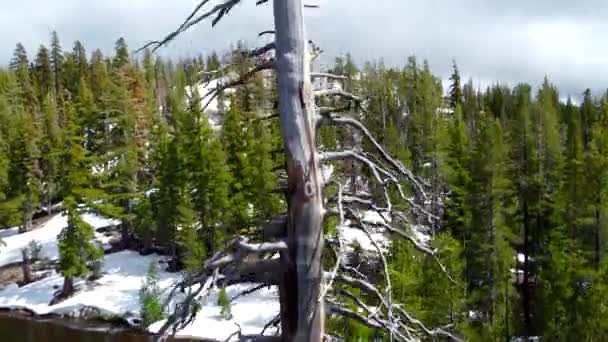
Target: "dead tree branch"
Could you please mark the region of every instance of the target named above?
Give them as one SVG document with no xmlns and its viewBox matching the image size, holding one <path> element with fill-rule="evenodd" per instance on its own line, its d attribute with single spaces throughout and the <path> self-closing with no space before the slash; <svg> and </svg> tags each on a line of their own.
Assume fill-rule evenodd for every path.
<svg viewBox="0 0 608 342">
<path fill-rule="evenodd" d="M 311 77 L 314 78 L 319 78 L 324 77 L 342 80 L 346 80 L 347 78 L 347 77 L 330 73 L 316 72 L 312 72 L 314 73 L 310 73 Z"/>
<path fill-rule="evenodd" d="M 230 299 L 231 301 L 232 302 L 241 297 L 246 296 L 250 294 L 258 291 L 266 287 L 269 287 L 265 284 L 259 284 L 261 285 L 254 286 L 241 292 L 234 296 Z"/>
<path fill-rule="evenodd" d="M 271 42 L 262 47 L 257 48 L 249 52 L 248 57 L 253 58 L 253 57 L 257 57 L 265 54 L 266 53 L 275 49 L 275 43 L 273 42 Z"/>
<path fill-rule="evenodd" d="M 277 327 L 280 322 L 280 315 L 276 315 L 273 319 L 266 324 L 260 334 L 260 335 L 264 335 L 265 331 L 272 326 Z"/>
<path fill-rule="evenodd" d="M 258 37 L 261 37 L 265 35 L 270 35 L 275 34 L 275 31 L 273 30 L 267 30 L 260 32 L 258 35 Z"/>
<path fill-rule="evenodd" d="M 205 94 L 201 96 L 201 101 L 207 99 L 205 103 L 202 107 L 203 111 L 207 109 L 211 102 L 223 91 L 237 86 L 246 84 L 246 82 L 259 72 L 265 70 L 273 69 L 274 61 L 272 60 L 256 66 L 241 76 L 235 79 L 229 79 L 222 82 L 218 82 L 217 87 L 211 90 Z"/>
<path fill-rule="evenodd" d="M 314 92 L 315 97 L 326 96 L 336 96 L 359 103 L 363 101 L 364 100 L 360 97 L 355 95 L 338 88 L 333 88 L 335 89 L 324 89 L 318 90 Z"/>
<path fill-rule="evenodd" d="M 324 116 L 324 121 L 332 124 L 347 125 L 358 130 L 371 142 L 375 149 L 382 157 L 382 159 L 407 178 L 411 183 L 418 194 L 424 199 L 429 199 L 419 178 L 414 175 L 412 171 L 408 169 L 399 161 L 391 157 L 389 153 L 381 146 L 364 124 L 354 118 L 336 115 L 328 115 L 330 114 Z"/>
<path fill-rule="evenodd" d="M 195 8 L 183 23 L 174 31 L 170 33 L 161 40 L 159 41 L 151 41 L 136 51 L 142 51 L 149 47 L 153 47 L 152 51 L 154 52 L 174 39 L 180 34 L 186 31 L 195 25 L 206 19 L 215 15 L 216 17 L 213 19 L 212 26 L 215 26 L 223 16 L 229 12 L 229 11 L 242 0 L 228 0 L 225 2 L 217 5 L 202 14 L 198 14 L 202 9 L 211 0 L 202 0 Z"/>
</svg>

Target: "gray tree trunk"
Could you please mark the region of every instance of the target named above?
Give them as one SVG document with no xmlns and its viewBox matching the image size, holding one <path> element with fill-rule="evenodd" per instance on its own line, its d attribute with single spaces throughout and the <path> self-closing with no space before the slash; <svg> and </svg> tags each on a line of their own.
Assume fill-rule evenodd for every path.
<svg viewBox="0 0 608 342">
<path fill-rule="evenodd" d="M 321 253 L 323 248 L 322 229 L 323 213 L 321 191 L 321 177 L 317 155 L 315 137 L 315 109 L 310 78 L 308 49 L 304 31 L 302 0 L 274 0 L 274 7 L 276 58 L 276 67 L 279 91 L 279 104 L 281 131 L 286 153 L 288 180 L 288 206 L 287 239 L 290 250 L 282 256 L 285 267 L 285 273 L 280 287 L 282 332 L 284 341 L 293 341 L 320 342 L 323 334 L 323 307 L 319 300 L 322 276 Z"/>
</svg>

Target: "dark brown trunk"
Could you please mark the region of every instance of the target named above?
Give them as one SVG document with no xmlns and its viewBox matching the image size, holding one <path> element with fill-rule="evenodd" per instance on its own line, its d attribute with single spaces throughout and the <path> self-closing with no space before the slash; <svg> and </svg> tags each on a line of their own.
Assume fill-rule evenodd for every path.
<svg viewBox="0 0 608 342">
<path fill-rule="evenodd" d="M 25 248 L 21 250 L 22 258 L 22 265 L 23 281 L 22 285 L 24 285 L 32 282 L 33 278 L 32 279 L 30 260 L 27 249 L 25 249 Z"/>
<path fill-rule="evenodd" d="M 283 262 L 286 266 L 280 292 L 282 332 L 284 341 L 320 342 L 322 338 L 323 328 L 323 310 L 322 303 L 319 299 L 322 279 L 321 254 L 323 248 L 322 229 L 322 218 L 323 214 L 320 173 L 315 140 L 315 109 L 309 73 L 309 59 L 303 21 L 303 0 L 274 0 L 274 6 L 276 57 L 276 64 L 279 92 L 279 105 L 281 129 L 286 155 L 288 182 L 287 198 L 288 202 L 287 241 L 290 250 L 283 257 Z"/>
<path fill-rule="evenodd" d="M 29 194 L 27 199 L 25 203 L 24 204 L 22 215 L 22 224 L 19 228 L 19 233 L 23 233 L 31 230 L 32 226 L 33 212 L 33 207 L 29 199 Z"/>
<path fill-rule="evenodd" d="M 601 203 L 601 196 L 598 195 L 596 200 L 595 221 L 596 228 L 595 231 L 595 260 L 596 270 L 600 270 L 601 256 L 601 213 L 600 209 Z"/>
<path fill-rule="evenodd" d="M 64 299 L 69 297 L 73 294 L 74 290 L 73 281 L 73 277 L 70 277 L 66 276 L 65 278 L 64 276 L 64 281 L 62 290 L 59 296 L 59 299 Z"/>
<path fill-rule="evenodd" d="M 530 294 L 529 273 L 529 256 L 530 252 L 529 239 L 529 221 L 528 204 L 524 199 L 523 210 L 523 225 L 524 229 L 523 236 L 523 245 L 524 261 L 523 272 L 522 295 L 524 319 L 526 331 L 527 336 L 531 336 L 532 326 L 531 312 L 530 303 L 531 298 Z"/>
</svg>

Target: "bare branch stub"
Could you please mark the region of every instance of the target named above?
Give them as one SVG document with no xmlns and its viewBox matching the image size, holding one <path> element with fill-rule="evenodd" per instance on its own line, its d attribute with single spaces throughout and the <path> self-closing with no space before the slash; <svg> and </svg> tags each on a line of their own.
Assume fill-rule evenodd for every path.
<svg viewBox="0 0 608 342">
<path fill-rule="evenodd" d="M 261 37 L 265 35 L 274 35 L 275 33 L 275 31 L 273 30 L 267 30 L 260 32 L 258 35 L 258 37 Z"/>
<path fill-rule="evenodd" d="M 262 47 L 255 49 L 250 52 L 248 56 L 251 57 L 257 57 L 266 54 L 266 53 L 275 49 L 275 45 L 274 42 L 271 42 Z"/>
<path fill-rule="evenodd" d="M 236 5 L 242 1 L 240 0 L 228 0 L 215 6 L 209 10 L 201 14 L 198 14 L 206 4 L 210 2 L 210 0 L 202 0 L 195 8 L 183 23 L 174 31 L 170 33 L 161 40 L 159 41 L 153 41 L 149 42 L 136 51 L 141 51 L 149 47 L 153 47 L 153 51 L 157 50 L 161 47 L 167 44 L 174 39 L 180 34 L 186 31 L 193 26 L 210 17 L 215 16 L 213 22 L 213 26 Z"/>
</svg>

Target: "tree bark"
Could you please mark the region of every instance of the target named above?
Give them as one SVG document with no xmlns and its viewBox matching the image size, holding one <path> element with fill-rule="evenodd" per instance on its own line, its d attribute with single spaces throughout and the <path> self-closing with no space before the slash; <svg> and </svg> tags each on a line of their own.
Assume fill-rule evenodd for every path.
<svg viewBox="0 0 608 342">
<path fill-rule="evenodd" d="M 63 299 L 67 298 L 72 295 L 73 291 L 74 293 L 73 277 L 69 276 L 65 276 L 64 278 L 64 282 L 61 293 L 60 292 L 59 299 Z"/>
<path fill-rule="evenodd" d="M 315 112 L 310 73 L 309 58 L 303 23 L 303 0 L 274 0 L 274 7 L 276 58 L 276 67 L 279 91 L 279 106 L 281 129 L 286 155 L 288 180 L 287 198 L 288 202 L 287 233 L 288 252 L 282 254 L 285 271 L 280 288 L 282 333 L 284 341 L 295 341 L 320 342 L 323 334 L 323 307 L 319 299 L 322 279 L 321 254 L 323 246 L 322 231 L 323 213 L 321 191 L 321 177 L 315 139 Z"/>
<path fill-rule="evenodd" d="M 32 282 L 32 276 L 31 271 L 30 260 L 27 249 L 25 249 L 25 248 L 21 250 L 22 258 L 22 265 L 23 281 L 23 285 L 25 285 Z"/>
<path fill-rule="evenodd" d="M 530 298 L 529 269 L 530 242 L 529 241 L 529 219 L 528 204 L 526 199 L 524 199 L 523 210 L 523 239 L 524 247 L 523 249 L 524 257 L 523 274 L 522 291 L 523 310 L 526 336 L 532 336 L 532 326 Z"/>
<path fill-rule="evenodd" d="M 594 234 L 595 242 L 595 262 L 596 270 L 599 271 L 601 263 L 601 195 L 598 195 L 596 199 L 595 220 L 595 230 Z"/>
<path fill-rule="evenodd" d="M 22 224 L 19 228 L 19 233 L 24 233 L 30 231 L 32 228 L 33 211 L 33 206 L 31 202 L 31 194 L 27 194 L 24 205 L 22 211 Z"/>
</svg>

